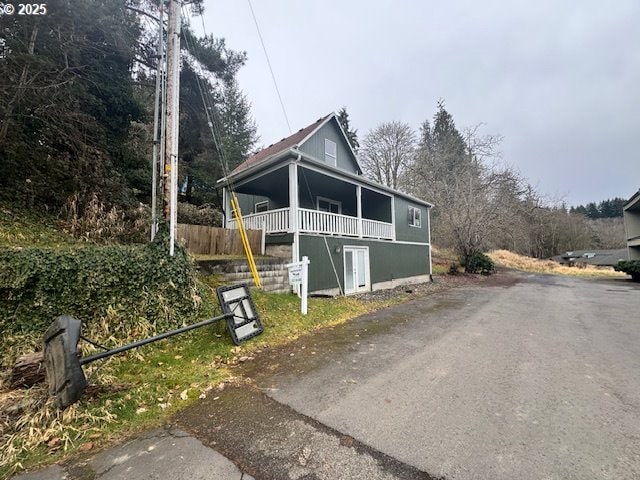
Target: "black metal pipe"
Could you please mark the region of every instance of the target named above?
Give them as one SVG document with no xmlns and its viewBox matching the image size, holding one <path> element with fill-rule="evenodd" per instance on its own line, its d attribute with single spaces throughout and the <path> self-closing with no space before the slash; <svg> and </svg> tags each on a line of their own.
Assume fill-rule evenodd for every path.
<svg viewBox="0 0 640 480">
<path fill-rule="evenodd" d="M 190 325 L 152 337 L 129 344 L 121 346 L 111 350 L 80 359 L 80 365 L 84 365 L 103 358 L 107 357 L 135 348 L 185 332 L 207 325 L 212 324 L 223 319 L 228 318 L 233 316 L 233 313 L 228 313 L 223 315 L 202 321 L 198 323 Z"/>
</svg>

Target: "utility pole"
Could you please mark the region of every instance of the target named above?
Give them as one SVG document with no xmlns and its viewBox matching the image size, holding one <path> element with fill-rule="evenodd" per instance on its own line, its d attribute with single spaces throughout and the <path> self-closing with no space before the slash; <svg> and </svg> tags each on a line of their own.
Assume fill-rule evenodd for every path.
<svg viewBox="0 0 640 480">
<path fill-rule="evenodd" d="M 169 224 L 170 230 L 170 255 L 173 256 L 174 251 L 177 217 L 177 184 L 179 117 L 180 50 L 181 10 L 181 0 L 169 0 L 167 44 L 167 73 L 166 106 L 165 149 L 164 168 L 164 215 Z"/>
<path fill-rule="evenodd" d="M 156 83 L 154 103 L 153 142 L 152 165 L 152 200 L 151 207 L 152 211 L 151 234 L 151 241 L 153 241 L 158 229 L 158 195 L 159 177 L 162 178 L 162 170 L 160 167 L 164 160 L 164 94 L 165 80 L 164 76 L 165 68 L 164 45 L 164 3 L 160 2 L 157 55 Z"/>
</svg>

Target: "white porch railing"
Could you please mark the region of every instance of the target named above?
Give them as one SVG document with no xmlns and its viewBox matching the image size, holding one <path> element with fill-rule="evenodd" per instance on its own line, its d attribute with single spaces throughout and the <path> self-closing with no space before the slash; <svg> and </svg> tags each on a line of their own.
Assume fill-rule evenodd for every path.
<svg viewBox="0 0 640 480">
<path fill-rule="evenodd" d="M 298 227 L 301 232 L 331 234 L 350 236 L 358 236 L 358 218 L 354 217 L 315 210 L 305 209 L 298 209 Z"/>
<path fill-rule="evenodd" d="M 383 239 L 387 239 L 392 240 L 393 238 L 394 229 L 393 224 L 374 220 L 366 219 L 362 219 L 362 233 L 363 237 L 369 237 Z"/>
<path fill-rule="evenodd" d="M 265 227 L 265 233 L 272 233 L 289 232 L 289 207 L 264 212 L 243 216 L 243 220 L 245 228 L 259 230 Z M 232 229 L 237 229 L 237 219 L 231 219 L 227 221 L 227 228 Z"/>
<path fill-rule="evenodd" d="M 358 218 L 356 217 L 308 209 L 298 209 L 298 227 L 300 232 L 359 237 Z M 274 233 L 290 232 L 289 215 L 289 207 L 265 212 L 243 216 L 245 228 L 259 230 L 264 227 L 267 234 Z M 367 219 L 362 219 L 362 237 L 393 240 L 394 224 Z M 228 229 L 237 229 L 237 220 L 229 219 L 226 224 Z"/>
</svg>

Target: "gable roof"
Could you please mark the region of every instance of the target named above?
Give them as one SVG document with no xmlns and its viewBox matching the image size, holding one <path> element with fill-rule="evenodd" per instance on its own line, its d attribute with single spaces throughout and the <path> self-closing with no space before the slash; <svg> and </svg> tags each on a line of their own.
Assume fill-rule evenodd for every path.
<svg viewBox="0 0 640 480">
<path fill-rule="evenodd" d="M 640 190 L 638 190 L 635 194 L 631 196 L 631 198 L 627 201 L 623 207 L 624 210 L 635 210 L 636 208 L 640 208 Z"/>
<path fill-rule="evenodd" d="M 597 250 L 580 250 L 563 252 L 565 253 L 550 258 L 552 260 L 562 264 L 567 263 L 581 263 L 599 266 L 614 266 L 621 260 L 628 260 L 628 252 L 626 248 L 621 249 Z"/>
<path fill-rule="evenodd" d="M 302 144 L 323 126 L 333 118 L 335 118 L 339 129 L 351 151 L 357 164 L 356 156 L 338 121 L 335 113 L 332 113 L 320 118 L 310 125 L 301 129 L 297 132 L 265 148 L 250 156 L 243 162 L 234 169 L 230 174 L 233 175 L 250 167 L 264 161 L 273 156 L 281 153 L 289 149 L 297 147 Z M 358 171 L 360 169 L 358 164 Z"/>
<path fill-rule="evenodd" d="M 230 184 L 230 177 L 243 177 L 256 169 L 260 169 L 259 165 L 272 161 L 277 162 L 288 155 L 297 156 L 317 163 L 319 161 L 297 148 L 304 143 L 327 123 L 333 119 L 349 150 L 357 167 L 357 174 L 328 165 L 324 165 L 324 169 L 334 172 L 344 177 L 349 178 L 361 183 L 407 199 L 411 201 L 429 207 L 434 207 L 431 203 L 417 198 L 398 190 L 379 184 L 363 175 L 355 152 L 334 112 L 318 119 L 314 123 L 250 156 L 225 177 L 216 182 L 221 186 Z"/>
</svg>

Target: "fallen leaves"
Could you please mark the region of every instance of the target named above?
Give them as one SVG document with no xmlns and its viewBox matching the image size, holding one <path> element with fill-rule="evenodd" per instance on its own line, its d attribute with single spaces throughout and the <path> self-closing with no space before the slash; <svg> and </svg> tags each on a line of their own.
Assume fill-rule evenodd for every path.
<svg viewBox="0 0 640 480">
<path fill-rule="evenodd" d="M 87 442 L 79 447 L 79 450 L 83 452 L 89 451 L 89 450 L 93 449 L 94 445 L 94 443 L 92 442 Z"/>
</svg>

